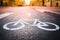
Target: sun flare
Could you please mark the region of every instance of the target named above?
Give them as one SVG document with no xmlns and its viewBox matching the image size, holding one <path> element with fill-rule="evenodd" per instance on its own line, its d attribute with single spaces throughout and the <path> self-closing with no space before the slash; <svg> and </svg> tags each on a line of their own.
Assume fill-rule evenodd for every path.
<svg viewBox="0 0 60 40">
<path fill-rule="evenodd" d="M 30 0 L 25 0 L 25 4 L 28 5 L 30 4 Z"/>
</svg>

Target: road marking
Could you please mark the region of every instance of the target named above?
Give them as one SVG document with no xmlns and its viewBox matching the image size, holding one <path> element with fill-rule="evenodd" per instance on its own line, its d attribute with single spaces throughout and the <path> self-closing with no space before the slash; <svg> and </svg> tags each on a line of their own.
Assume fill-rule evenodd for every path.
<svg viewBox="0 0 60 40">
<path fill-rule="evenodd" d="M 0 19 L 1 19 L 10 15 L 14 13 L 10 12 L 7 12 L 7 13 L 0 14 Z"/>
<path fill-rule="evenodd" d="M 49 12 L 53 12 L 51 10 L 41 9 L 36 9 L 36 11 L 43 12 L 48 11 Z"/>
<path fill-rule="evenodd" d="M 39 28 L 40 29 L 42 29 L 48 31 L 56 31 L 60 29 L 60 27 L 54 23 L 48 22 L 43 22 L 38 19 L 35 19 L 33 20 L 28 22 L 24 20 L 20 19 L 18 21 L 12 22 L 7 23 L 3 25 L 3 29 L 8 30 L 12 30 L 10 31 L 17 30 L 21 29 L 28 25 L 31 26 L 35 26 Z M 53 28 L 45 28 L 48 27 L 52 27 L 52 26 L 49 25 L 53 25 L 53 27 Z M 33 23 L 31 24 L 30 22 L 31 22 Z M 10 25 L 11 28 L 9 28 Z M 22 24 L 20 25 L 17 24 Z M 33 21 L 35 22 L 32 22 Z M 12 24 L 12 25 L 11 26 L 11 24 Z M 18 27 L 17 28 L 17 26 L 18 26 Z M 14 27 L 14 28 L 13 29 L 13 27 Z"/>
<path fill-rule="evenodd" d="M 36 11 L 42 12 L 42 13 L 46 11 L 49 12 L 53 13 L 60 14 L 59 12 L 52 11 L 50 10 L 40 9 L 36 9 Z"/>
</svg>

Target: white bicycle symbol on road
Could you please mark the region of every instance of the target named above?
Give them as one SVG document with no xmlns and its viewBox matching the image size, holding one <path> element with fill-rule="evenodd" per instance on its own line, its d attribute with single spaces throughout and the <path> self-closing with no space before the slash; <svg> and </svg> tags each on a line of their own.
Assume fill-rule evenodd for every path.
<svg viewBox="0 0 60 40">
<path fill-rule="evenodd" d="M 56 31 L 60 29 L 59 26 L 53 23 L 49 22 L 42 22 L 38 19 L 35 19 L 30 22 L 34 21 L 33 22 L 32 24 L 29 22 L 23 21 L 25 20 L 20 19 L 20 20 L 14 22 L 10 22 L 3 25 L 3 29 L 8 30 L 18 30 L 23 28 L 27 25 L 31 26 L 35 26 L 41 29 L 48 31 Z M 50 29 L 52 28 L 46 28 L 44 27 L 49 26 L 49 24 L 52 25 L 53 25 L 54 28 Z M 9 24 L 11 27 L 14 26 L 16 26 L 16 27 L 17 28 L 9 28 Z M 15 25 L 19 25 L 17 24 L 21 24 L 19 26 L 21 27 L 18 27 Z M 11 24 L 12 24 L 12 25 L 11 26 Z M 50 27 L 51 27 L 51 26 L 50 26 Z"/>
</svg>

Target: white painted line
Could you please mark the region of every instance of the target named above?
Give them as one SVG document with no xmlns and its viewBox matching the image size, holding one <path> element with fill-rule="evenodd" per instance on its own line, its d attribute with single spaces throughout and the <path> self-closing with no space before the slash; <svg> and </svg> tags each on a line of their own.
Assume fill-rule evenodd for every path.
<svg viewBox="0 0 60 40">
<path fill-rule="evenodd" d="M 43 12 L 47 11 L 50 12 L 51 12 L 51 10 L 41 9 L 36 9 L 36 11 Z"/>
<path fill-rule="evenodd" d="M 36 9 L 36 11 L 42 12 L 42 13 L 46 11 L 58 14 L 60 14 L 59 12 L 52 11 L 50 10 L 40 9 Z"/>
<path fill-rule="evenodd" d="M 0 19 L 1 19 L 10 15 L 14 13 L 11 12 L 6 12 L 8 13 L 4 13 L 0 14 Z"/>
</svg>

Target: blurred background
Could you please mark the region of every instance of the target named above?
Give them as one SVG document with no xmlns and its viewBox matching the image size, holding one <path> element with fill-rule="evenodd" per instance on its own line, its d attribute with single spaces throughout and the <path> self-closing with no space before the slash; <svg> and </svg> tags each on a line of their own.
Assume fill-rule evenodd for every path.
<svg viewBox="0 0 60 40">
<path fill-rule="evenodd" d="M 0 6 L 27 6 L 25 5 L 34 6 L 39 6 L 52 7 L 60 7 L 60 0 L 0 0 Z"/>
</svg>

